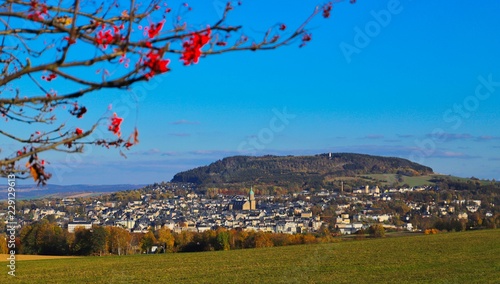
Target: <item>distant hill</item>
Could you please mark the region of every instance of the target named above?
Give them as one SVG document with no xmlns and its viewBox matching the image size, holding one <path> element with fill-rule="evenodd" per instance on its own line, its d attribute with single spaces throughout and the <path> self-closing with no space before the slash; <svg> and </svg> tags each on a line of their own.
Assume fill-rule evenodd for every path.
<svg viewBox="0 0 500 284">
<path fill-rule="evenodd" d="M 84 184 L 76 185 L 55 185 L 49 184 L 45 186 L 27 185 L 16 185 L 16 197 L 20 199 L 35 199 L 47 197 L 66 197 L 76 195 L 91 195 L 105 193 L 111 193 L 121 191 L 141 188 L 143 185 L 122 184 L 116 185 L 82 185 Z M 2 193 L 0 200 L 7 198 L 7 185 L 0 185 L 0 193 Z"/>
<path fill-rule="evenodd" d="M 182 172 L 175 175 L 171 182 L 189 182 L 204 186 L 215 186 L 251 184 L 286 186 L 293 186 L 302 188 L 323 186 L 325 180 L 337 177 L 353 177 L 365 174 L 398 174 L 406 176 L 415 176 L 433 174 L 433 169 L 401 158 L 375 156 L 363 154 L 345 153 L 333 153 L 310 156 L 237 156 L 225 158 L 209 165 Z"/>
</svg>

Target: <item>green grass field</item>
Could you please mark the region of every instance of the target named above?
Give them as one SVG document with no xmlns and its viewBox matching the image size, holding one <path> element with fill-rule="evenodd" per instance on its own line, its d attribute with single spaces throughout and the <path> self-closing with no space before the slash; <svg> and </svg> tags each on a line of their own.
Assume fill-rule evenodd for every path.
<svg viewBox="0 0 500 284">
<path fill-rule="evenodd" d="M 470 180 L 469 178 L 464 178 L 460 177 L 443 175 L 437 174 L 431 174 L 433 175 L 413 176 L 414 177 L 406 176 L 402 176 L 403 181 L 398 184 L 407 184 L 411 187 L 429 185 L 434 185 L 436 184 L 430 180 L 437 178 L 446 178 L 452 180 L 450 181 L 455 181 L 466 182 Z M 372 179 L 366 181 L 378 181 L 380 185 L 384 186 L 387 185 L 392 186 L 397 180 L 397 174 L 365 174 L 358 177 L 368 177 Z M 482 185 L 486 185 L 491 183 L 491 181 L 485 180 L 477 180 Z"/>
<path fill-rule="evenodd" d="M 434 178 L 439 177 L 439 175 L 426 175 L 422 176 L 416 176 L 412 177 L 406 176 L 402 176 L 403 180 L 400 184 L 407 184 L 412 187 L 417 186 L 430 185 L 434 185 L 434 183 L 430 181 L 430 180 Z M 369 174 L 365 175 L 361 175 L 363 176 L 367 176 L 375 180 L 386 181 L 379 184 L 383 185 L 390 185 L 394 184 L 397 180 L 396 174 Z"/>
<path fill-rule="evenodd" d="M 348 241 L 330 244 L 293 246 L 273 248 L 178 254 L 122 256 L 22 261 L 17 262 L 16 278 L 8 276 L 6 265 L 0 279 L 0 283 L 500 283 L 500 230 L 490 230 L 432 235 L 418 235 L 405 237 Z"/>
</svg>

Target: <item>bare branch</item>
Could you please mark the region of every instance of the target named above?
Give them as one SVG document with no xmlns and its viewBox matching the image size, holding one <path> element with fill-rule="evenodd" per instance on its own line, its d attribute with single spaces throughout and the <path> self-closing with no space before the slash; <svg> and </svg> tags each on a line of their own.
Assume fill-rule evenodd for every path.
<svg viewBox="0 0 500 284">
<path fill-rule="evenodd" d="M 131 0 L 123 10 L 120 5 L 121 1 L 115 0 L 112 5 L 83 5 L 80 0 L 76 0 L 71 4 L 60 0 L 58 5 L 50 6 L 39 0 L 6 0 L 0 7 L 0 35 L 1 39 L 0 60 L 0 116 L 9 123 L 39 127 L 43 129 L 25 139 L 1 127 L 0 133 L 4 138 L 18 144 L 20 150 L 0 160 L 0 177 L 11 173 L 24 173 L 39 177 L 39 182 L 44 182 L 51 176 L 43 171 L 44 166 L 38 163 L 38 154 L 48 151 L 75 153 L 83 151 L 83 145 L 93 145 L 111 148 L 127 148 L 138 143 L 137 129 L 127 141 L 120 137 L 119 126 L 123 119 L 116 117 L 111 118 L 109 129 L 112 134 L 111 138 L 89 141 L 83 140 L 96 130 L 97 122 L 86 132 L 71 126 L 73 116 L 81 119 L 87 110 L 85 106 L 79 105 L 76 100 L 90 93 L 105 89 L 125 89 L 136 83 L 170 71 L 168 65 L 173 56 L 177 56 L 187 66 L 198 63 L 200 57 L 239 51 L 273 50 L 290 44 L 302 36 L 302 45 L 311 39 L 306 30 L 307 25 L 322 11 L 325 18 L 331 11 L 331 2 L 322 8 L 318 6 L 306 20 L 291 33 L 284 33 L 285 28 L 273 26 L 266 30 L 259 40 L 251 41 L 241 33 L 243 26 L 227 24 L 228 14 L 235 8 L 228 2 L 222 16 L 210 26 L 193 29 L 179 17 L 185 15 L 179 12 L 170 27 L 164 27 L 171 8 L 164 9 L 163 3 L 158 0 L 147 1 L 148 5 L 137 5 L 135 0 Z M 50 81 L 57 79 L 71 86 L 72 91 L 63 94 L 51 89 Z M 65 111 L 69 118 L 54 128 L 54 124 L 65 106 L 72 108 Z M 20 160 L 27 160 L 29 165 L 27 169 L 19 167 Z M 227 40 L 228 36 L 240 33 L 240 37 L 234 40 Z M 18 85 L 14 88 L 15 82 L 29 82 L 30 86 Z M 180 11 L 188 12 L 190 8 L 180 5 Z M 26 89 L 34 86 L 35 90 L 27 94 Z M 16 81 L 27 77 L 27 81 Z M 102 71 L 102 77 L 95 74 Z M 81 72 L 83 67 L 89 72 Z M 155 22 L 161 16 L 161 21 Z"/>
</svg>

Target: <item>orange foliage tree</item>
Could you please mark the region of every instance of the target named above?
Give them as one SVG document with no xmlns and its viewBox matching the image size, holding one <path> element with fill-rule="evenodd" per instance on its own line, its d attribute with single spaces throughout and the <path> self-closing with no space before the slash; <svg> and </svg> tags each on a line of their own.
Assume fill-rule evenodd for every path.
<svg viewBox="0 0 500 284">
<path fill-rule="evenodd" d="M 120 255 L 125 254 L 125 255 L 129 253 L 131 245 L 130 245 L 132 238 L 131 234 L 127 230 L 120 227 L 106 227 L 107 233 L 107 248 L 110 253 Z"/>
</svg>

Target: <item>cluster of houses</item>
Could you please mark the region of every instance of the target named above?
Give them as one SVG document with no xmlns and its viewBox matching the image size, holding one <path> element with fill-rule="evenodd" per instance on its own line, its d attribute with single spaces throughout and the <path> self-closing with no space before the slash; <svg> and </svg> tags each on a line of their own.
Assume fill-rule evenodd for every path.
<svg viewBox="0 0 500 284">
<path fill-rule="evenodd" d="M 234 196 L 218 195 L 211 198 L 196 192 L 195 188 L 187 186 L 184 194 L 174 195 L 170 198 L 155 199 L 151 193 L 142 194 L 140 199 L 127 202 L 107 201 L 97 198 L 89 204 L 80 204 L 76 198 L 63 198 L 45 208 L 24 208 L 20 213 L 26 216 L 24 223 L 40 220 L 50 215 L 71 233 L 76 227 L 91 228 L 92 225 L 113 226 L 120 226 L 134 233 L 144 233 L 151 229 L 155 230 L 164 227 L 176 232 L 189 231 L 200 232 L 221 227 L 227 228 L 291 234 L 309 232 L 317 232 L 324 225 L 332 224 L 331 218 L 335 218 L 335 229 L 342 234 L 352 234 L 361 229 L 366 229 L 370 224 L 381 223 L 388 228 L 410 230 L 415 230 L 409 219 L 389 213 L 382 214 L 372 209 L 373 202 L 379 200 L 390 201 L 395 193 L 428 190 L 423 187 L 381 191 L 378 187 L 365 187 L 348 193 L 323 190 L 312 193 L 308 191 L 276 197 L 272 196 L 256 196 L 251 187 L 247 196 Z M 406 201 L 406 205 L 412 210 L 417 210 L 429 215 L 430 206 L 434 206 L 440 215 L 457 214 L 459 218 L 467 218 L 467 212 L 454 212 L 456 202 L 466 202 L 454 200 L 454 204 L 437 205 L 433 204 L 422 204 Z M 173 192 L 170 183 L 155 186 L 151 192 Z M 467 202 L 467 210 L 474 212 L 481 205 L 479 201 Z M 335 216 L 323 216 L 323 210 L 335 206 Z M 394 225 L 393 218 L 400 219 L 399 226 Z M 81 208 L 75 212 L 76 207 Z"/>
<path fill-rule="evenodd" d="M 115 202 L 103 202 L 96 200 L 85 207 L 85 214 L 84 218 L 74 220 L 68 224 L 68 231 L 72 232 L 77 225 L 88 229 L 94 224 L 109 226 L 121 226 L 135 233 L 144 233 L 151 229 L 157 229 L 165 227 L 175 232 L 189 231 L 196 232 L 201 232 L 219 227 L 280 233 L 295 233 L 314 232 L 320 229 L 323 223 L 319 216 L 315 216 L 306 208 L 311 205 L 304 202 L 287 202 L 281 205 L 263 201 L 257 206 L 253 191 L 251 191 L 248 197 L 238 196 L 209 199 L 192 192 L 185 196 L 176 196 L 172 198 L 161 200 L 152 200 L 150 194 L 143 195 L 140 200 L 129 202 L 122 208 Z"/>
</svg>

